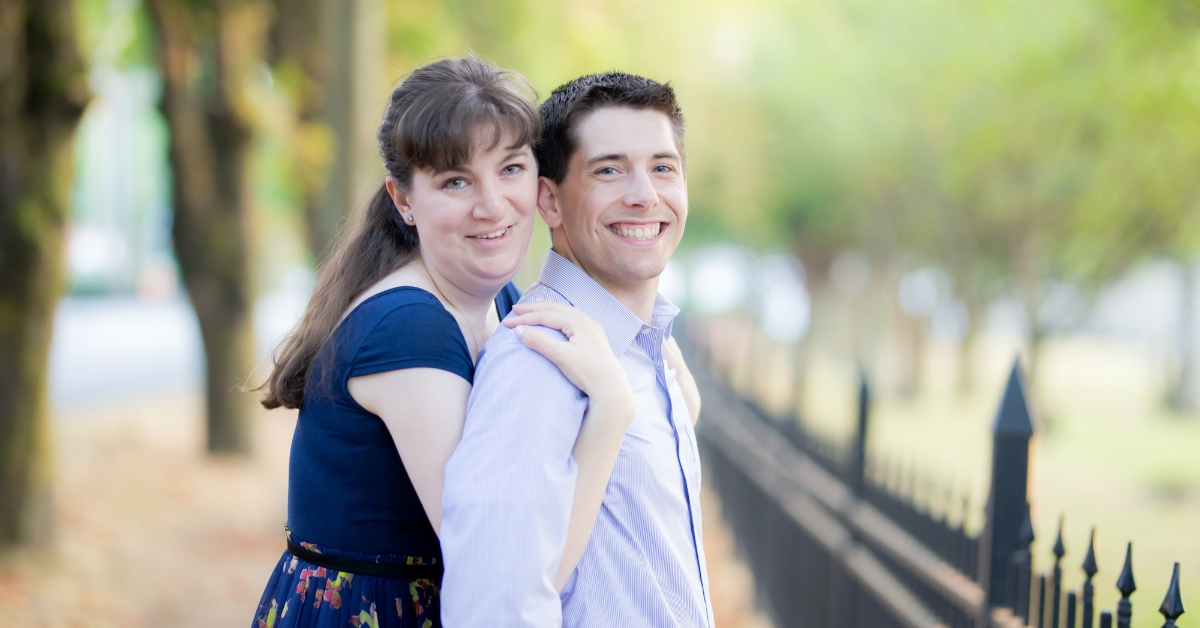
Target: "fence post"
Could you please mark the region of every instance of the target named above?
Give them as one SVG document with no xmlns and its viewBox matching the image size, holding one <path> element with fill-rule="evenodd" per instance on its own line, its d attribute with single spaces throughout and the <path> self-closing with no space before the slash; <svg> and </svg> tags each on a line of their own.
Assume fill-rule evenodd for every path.
<svg viewBox="0 0 1200 628">
<path fill-rule="evenodd" d="M 1172 578 L 1168 590 L 1160 607 L 1159 611 L 1167 621 L 1163 624 L 1163 628 L 1176 628 L 1175 620 L 1184 613 L 1184 609 L 1179 586 L 1179 581 L 1180 563 L 1174 563 Z"/>
<path fill-rule="evenodd" d="M 979 625 L 989 625 L 991 608 L 1004 604 L 1006 584 L 1006 571 L 1014 552 L 1020 549 L 1019 537 L 1027 506 L 1029 449 L 1034 430 L 1028 406 L 1019 360 L 1014 363 L 993 426 L 993 447 L 992 470 L 987 509 L 987 518 L 980 544 L 979 581 L 986 593 Z"/>
<path fill-rule="evenodd" d="M 1050 624 L 1051 628 L 1059 628 L 1060 622 L 1060 614 L 1062 595 L 1062 576 L 1061 561 L 1065 554 L 1065 546 L 1063 542 L 1063 519 L 1060 515 L 1057 538 L 1052 550 L 1055 557 L 1054 562 L 1052 581 L 1053 597 L 1051 608 L 1052 614 Z"/>
<path fill-rule="evenodd" d="M 1083 585 L 1082 604 L 1082 613 L 1081 628 L 1093 628 L 1094 612 L 1094 587 L 1092 580 L 1098 570 L 1095 558 L 1094 546 L 1095 542 L 1095 527 L 1091 533 L 1088 550 L 1082 566 L 1086 578 Z"/>
<path fill-rule="evenodd" d="M 1118 628 L 1130 628 L 1132 611 L 1131 603 L 1129 597 L 1136 589 L 1132 566 L 1132 545 L 1130 541 L 1127 545 L 1127 551 L 1123 568 L 1117 582 L 1117 587 L 1121 595 L 1116 612 Z"/>
<path fill-rule="evenodd" d="M 858 406 L 857 425 L 848 462 L 848 479 L 850 486 L 856 494 L 861 495 L 864 489 L 866 456 L 866 444 L 869 414 L 870 395 L 865 371 L 860 368 L 860 387 L 858 393 Z"/>
<path fill-rule="evenodd" d="M 1018 548 L 1014 553 L 1014 558 L 1016 577 L 1017 596 L 1015 600 L 1014 613 L 1020 616 L 1026 624 L 1030 624 L 1031 613 L 1032 557 L 1030 549 L 1035 537 L 1032 525 L 1030 508 L 1028 502 L 1025 505 L 1023 522 L 1018 537 Z"/>
</svg>

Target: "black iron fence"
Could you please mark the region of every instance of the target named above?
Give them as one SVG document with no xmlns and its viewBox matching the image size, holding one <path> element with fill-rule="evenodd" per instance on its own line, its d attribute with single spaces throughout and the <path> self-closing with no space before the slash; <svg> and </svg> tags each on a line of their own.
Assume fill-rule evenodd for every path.
<svg viewBox="0 0 1200 628">
<path fill-rule="evenodd" d="M 1063 591 L 1061 561 L 1065 553 L 1060 528 L 1052 571 L 1034 575 L 1030 547 L 1034 538 L 1027 498 L 1030 441 L 1034 432 L 1019 366 L 1013 366 L 993 427 L 993 458 L 985 521 L 980 534 L 967 532 L 968 503 L 886 463 L 868 458 L 865 444 L 870 424 L 870 394 L 864 377 L 859 390 L 857 430 L 848 444 L 837 444 L 806 429 L 793 415 L 775 416 L 732 389 L 712 370 L 707 349 L 681 339 L 704 399 L 703 417 L 698 431 L 706 474 L 721 499 L 723 513 L 756 580 L 760 600 L 778 627 L 863 628 L 1097 628 L 1092 578 L 1097 571 L 1091 546 L 1082 565 L 1088 578 L 1080 591 Z M 1115 613 L 1117 627 L 1128 628 L 1132 610 L 1128 595 L 1135 589 L 1130 545 L 1117 587 L 1122 596 Z M 1177 565 L 1160 611 L 1170 628 L 1183 612 Z M 1112 628 L 1113 612 L 1101 611 L 1098 628 Z M 940 513 L 930 505 L 941 500 Z"/>
</svg>

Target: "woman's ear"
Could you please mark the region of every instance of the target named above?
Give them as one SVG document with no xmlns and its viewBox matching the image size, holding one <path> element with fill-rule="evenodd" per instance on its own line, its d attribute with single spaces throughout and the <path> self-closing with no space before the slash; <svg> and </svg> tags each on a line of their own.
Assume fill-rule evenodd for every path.
<svg viewBox="0 0 1200 628">
<path fill-rule="evenodd" d="M 559 200 L 559 189 L 557 184 L 547 177 L 539 177 L 538 187 L 537 206 L 539 213 L 547 225 L 552 229 L 558 228 L 562 223 L 562 215 Z"/>
<path fill-rule="evenodd" d="M 401 217 L 408 223 L 412 224 L 412 209 L 409 203 L 405 189 L 395 178 L 389 175 L 385 180 L 385 184 L 387 191 Z"/>
</svg>

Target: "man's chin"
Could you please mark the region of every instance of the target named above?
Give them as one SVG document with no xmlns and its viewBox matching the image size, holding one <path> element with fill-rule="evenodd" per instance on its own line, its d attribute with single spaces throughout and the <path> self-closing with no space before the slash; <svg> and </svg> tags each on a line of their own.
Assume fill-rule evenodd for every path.
<svg viewBox="0 0 1200 628">
<path fill-rule="evenodd" d="M 640 284 L 652 281 L 656 281 L 664 271 L 666 264 L 665 260 L 656 260 L 638 264 L 624 264 L 619 268 L 613 269 L 612 275 L 619 278 L 624 282 L 631 284 Z"/>
</svg>

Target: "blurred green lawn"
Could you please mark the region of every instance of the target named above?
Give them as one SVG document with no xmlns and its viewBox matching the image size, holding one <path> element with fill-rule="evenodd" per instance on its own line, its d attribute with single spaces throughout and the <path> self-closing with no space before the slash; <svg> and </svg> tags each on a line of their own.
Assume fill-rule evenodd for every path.
<svg viewBox="0 0 1200 628">
<path fill-rule="evenodd" d="M 1031 489 L 1035 530 L 1035 570 L 1050 570 L 1052 546 L 1060 514 L 1065 516 L 1064 586 L 1075 589 L 1083 583 L 1081 565 L 1090 527 L 1097 529 L 1097 610 L 1113 609 L 1119 596 L 1115 589 L 1127 541 L 1134 541 L 1134 572 L 1139 590 L 1133 595 L 1135 628 L 1158 627 L 1163 621 L 1157 610 L 1165 593 L 1173 562 L 1181 562 L 1181 586 L 1186 606 L 1200 611 L 1200 417 L 1169 412 L 1161 401 L 1165 384 L 1160 363 L 1142 347 L 1108 339 L 1076 337 L 1048 341 L 1032 389 L 1034 419 L 1039 429 L 1032 448 Z M 990 469 L 990 427 L 1016 350 L 1016 343 L 994 338 L 982 342 L 976 354 L 977 382 L 971 394 L 960 394 L 955 388 L 956 352 L 936 345 L 929 349 L 921 392 L 907 399 L 881 392 L 874 400 L 869 440 L 870 453 L 937 479 L 935 511 L 940 511 L 948 485 L 960 492 L 969 488 L 974 511 L 968 525 L 979 527 Z M 855 409 L 856 372 L 853 364 L 814 350 L 804 380 L 803 416 L 812 429 L 840 440 L 850 437 Z"/>
</svg>

